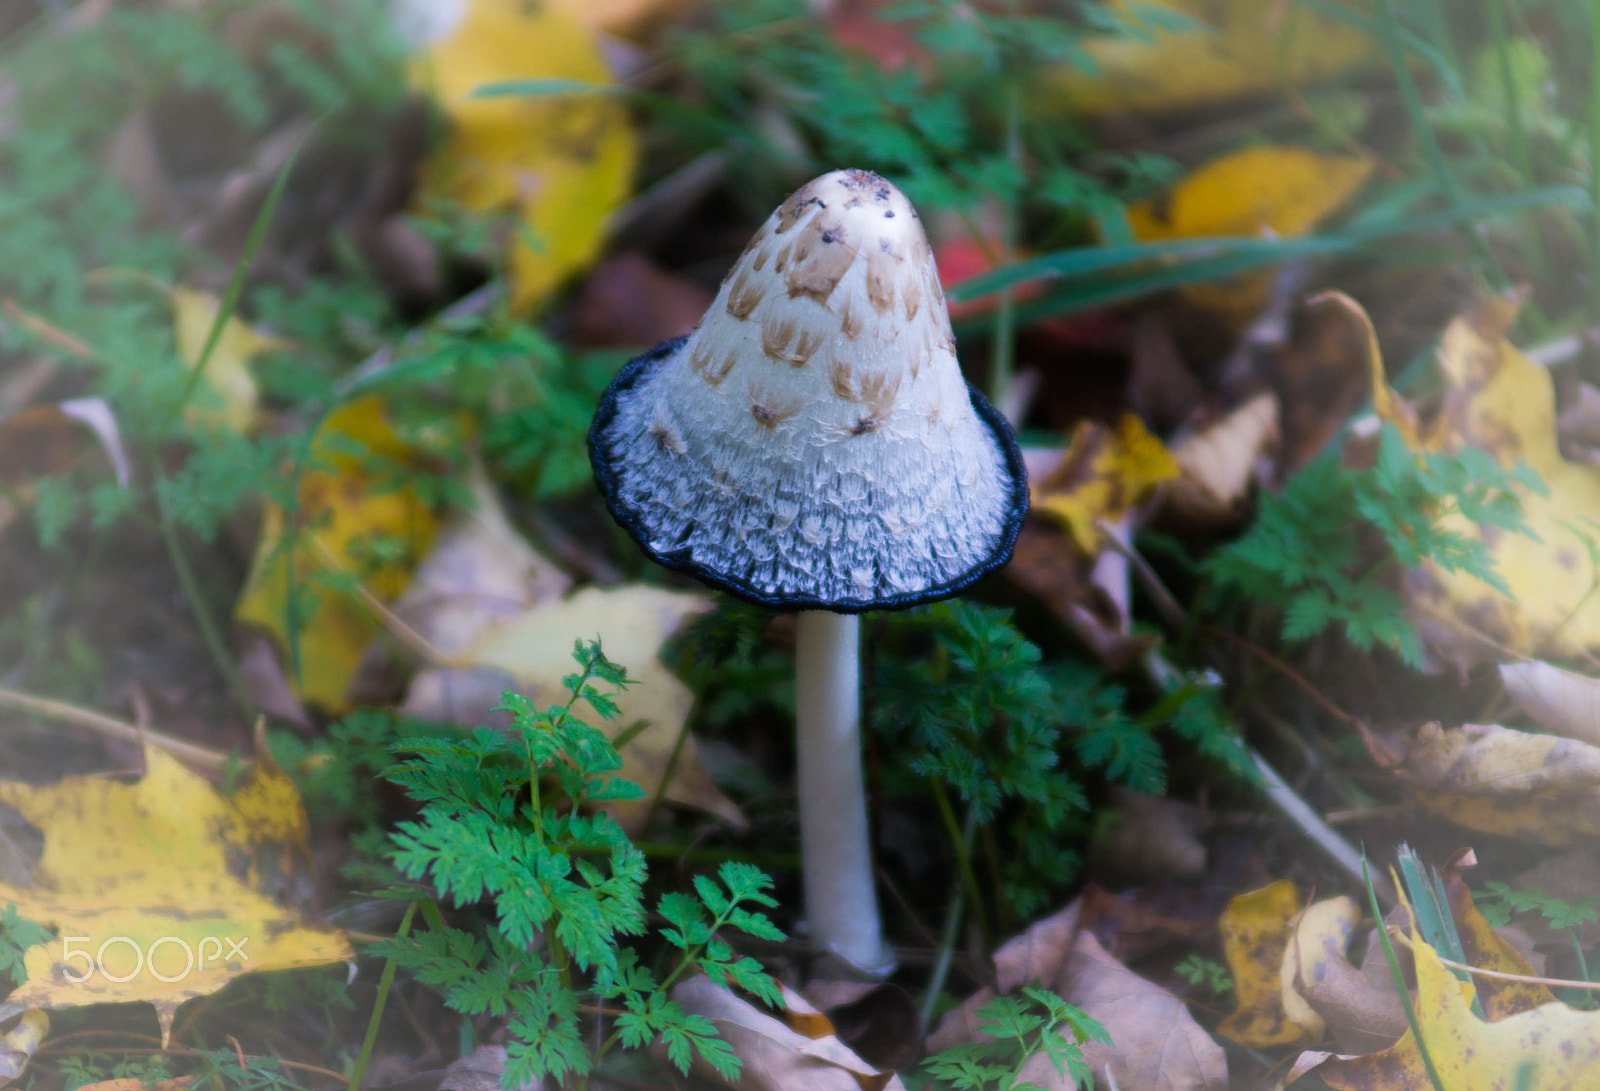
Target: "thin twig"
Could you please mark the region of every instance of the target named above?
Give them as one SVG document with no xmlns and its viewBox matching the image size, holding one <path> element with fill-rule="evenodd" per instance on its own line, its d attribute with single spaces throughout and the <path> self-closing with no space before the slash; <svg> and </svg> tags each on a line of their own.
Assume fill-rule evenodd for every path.
<svg viewBox="0 0 1600 1091">
<path fill-rule="evenodd" d="M 313 534 L 308 537 L 309 547 L 321 562 L 329 568 L 353 578 L 353 590 L 364 606 L 372 613 L 397 641 L 409 649 L 430 666 L 438 668 L 455 668 L 462 665 L 437 648 L 380 600 L 336 555 L 320 538 Z"/>
<path fill-rule="evenodd" d="M 1250 758 L 1264 781 L 1262 787 L 1269 800 L 1310 840 L 1343 869 L 1359 882 L 1365 883 L 1362 854 L 1334 830 L 1304 801 L 1294 791 L 1259 753 L 1247 745 Z M 1378 875 L 1371 878 L 1374 891 L 1387 908 L 1399 903 L 1393 887 L 1385 877 Z"/>
<path fill-rule="evenodd" d="M 1341 722 L 1354 725 L 1357 719 L 1337 706 L 1301 674 L 1280 659 L 1249 641 L 1219 627 L 1203 624 L 1202 629 L 1211 634 L 1224 637 L 1281 672 L 1311 697 L 1322 708 Z"/>
<path fill-rule="evenodd" d="M 121 741 L 155 746 L 180 759 L 214 771 L 223 768 L 230 756 L 217 751 L 115 719 L 94 711 L 51 699 L 39 697 L 0 686 L 0 704 L 22 709 L 56 720 L 87 728 Z"/>
<path fill-rule="evenodd" d="M 1440 956 L 1436 951 L 1435 956 L 1444 966 L 1463 971 L 1473 975 L 1501 980 L 1563 988 L 1600 991 L 1600 982 L 1551 978 L 1497 971 L 1472 966 Z"/>
<path fill-rule="evenodd" d="M 1102 518 L 1096 520 L 1096 526 L 1101 532 L 1112 549 L 1124 557 L 1129 563 L 1133 574 L 1143 590 L 1150 596 L 1153 604 L 1165 623 L 1174 630 L 1181 630 L 1187 621 L 1185 611 L 1142 555 L 1126 540 L 1118 527 L 1110 521 Z"/>
</svg>

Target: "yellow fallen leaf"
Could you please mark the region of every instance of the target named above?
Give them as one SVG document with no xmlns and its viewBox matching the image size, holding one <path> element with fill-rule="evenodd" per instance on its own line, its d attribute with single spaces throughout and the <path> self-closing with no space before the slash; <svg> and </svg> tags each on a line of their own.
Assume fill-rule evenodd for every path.
<svg viewBox="0 0 1600 1091">
<path fill-rule="evenodd" d="M 1476 1091 L 1481 1088 L 1576 1088 L 1590 1085 L 1577 1077 L 1592 1070 L 1581 1061 L 1583 1050 L 1595 1051 L 1588 1065 L 1600 1064 L 1600 1021 L 1594 1012 L 1580 1013 L 1555 1002 L 1547 987 L 1536 983 L 1474 976 L 1472 985 L 1459 980 L 1439 962 L 1433 949 L 1415 939 L 1407 944 L 1416 963 L 1417 989 L 1413 1005 L 1423 1041 L 1444 1086 L 1452 1091 Z M 1390 1047 L 1358 1057 L 1308 1051 L 1296 1060 L 1287 1083 L 1312 1070 L 1328 1086 L 1341 1091 L 1390 1091 L 1433 1088 L 1409 1028 Z M 1447 895 L 1468 966 L 1531 977 L 1533 970 L 1476 909 L 1456 862 L 1445 869 Z M 1534 1052 L 1562 1055 L 1564 1062 L 1577 1062 L 1571 1070 L 1539 1061 L 1540 1080 L 1519 1084 L 1516 1077 Z M 1474 1016 L 1470 1006 L 1475 991 L 1487 1020 Z M 1455 858 L 1471 857 L 1466 849 Z"/>
<path fill-rule="evenodd" d="M 1231 236 L 1256 237 L 1289 237 L 1303 235 L 1339 207 L 1366 181 L 1373 163 L 1365 157 L 1323 155 L 1303 148 L 1284 146 L 1247 147 L 1210 161 L 1185 177 L 1160 202 L 1142 202 L 1128 208 L 1128 221 L 1136 237 L 1142 241 Z M 1266 301 L 1270 288 L 1270 272 L 1247 274 L 1221 283 L 1185 287 L 1184 296 L 1196 305 L 1241 322 L 1253 316 Z"/>
<path fill-rule="evenodd" d="M 1323 155 L 1302 148 L 1283 146 L 1249 147 L 1212 160 L 1185 177 L 1161 203 L 1143 202 L 1129 207 L 1128 218 L 1138 238 L 1148 241 L 1219 236 L 1259 236 L 1267 232 L 1282 237 L 1301 235 L 1342 204 L 1365 181 L 1373 165 L 1364 157 Z"/>
<path fill-rule="evenodd" d="M 676 764 L 665 791 L 665 799 L 714 813 L 741 827 L 746 824 L 742 813 L 716 787 L 700 763 L 693 735 L 683 735 L 694 695 L 658 658 L 661 646 L 687 618 L 710 608 L 711 600 L 704 594 L 668 591 L 634 584 L 611 589 L 587 588 L 566 599 L 541 603 L 514 617 L 490 620 L 452 660 L 460 668 L 495 668 L 509 675 L 518 690 L 538 704 L 554 701 L 563 689 L 562 678 L 570 673 L 573 636 L 600 638 L 607 657 L 625 666 L 636 683 L 617 696 L 618 717 L 606 722 L 581 702 L 575 711 L 579 718 L 614 737 L 643 720 L 648 725 L 621 748 L 622 775 L 641 785 L 646 798 L 612 804 L 609 811 L 627 828 L 642 820 L 676 750 Z"/>
<path fill-rule="evenodd" d="M 1261 889 L 1236 896 L 1229 902 L 1218 922 L 1226 961 L 1234 982 L 1237 1008 L 1217 1026 L 1217 1033 L 1241 1044 L 1256 1048 L 1295 1042 L 1308 1036 L 1308 1029 L 1295 1023 L 1285 1011 L 1282 990 L 1282 972 L 1296 916 L 1302 908 L 1299 891 L 1291 880 L 1279 880 Z"/>
<path fill-rule="evenodd" d="M 1556 1001 L 1491 1023 L 1474 1015 L 1466 991 L 1429 945 L 1416 938 L 1411 945 L 1417 976 L 1417 1017 L 1421 1038 L 1445 1086 L 1454 1091 L 1492 1091 L 1515 1087 L 1530 1091 L 1553 1091 L 1600 1086 L 1600 1011 L 1578 1011 Z"/>
<path fill-rule="evenodd" d="M 282 773 L 260 761 L 234 796 L 228 797 L 157 748 L 145 747 L 145 775 L 132 785 L 101 777 L 72 777 L 43 788 L 0 780 L 0 797 L 44 833 L 44 848 L 30 888 L 0 884 L 0 904 L 15 903 L 21 916 L 55 928 L 56 937 L 24 954 L 27 982 L 8 996 L 8 1003 L 50 1009 L 142 1001 L 154 1004 L 165 1038 L 179 1004 L 212 993 L 243 973 L 321 965 L 354 957 L 342 933 L 309 929 L 261 891 L 283 885 L 307 859 L 306 818 L 292 785 Z"/>
<path fill-rule="evenodd" d="M 1311 1040 L 1321 1039 L 1326 1029 L 1325 1020 L 1301 993 L 1302 986 L 1319 983 L 1331 963 L 1344 960 L 1344 953 L 1360 914 L 1353 899 L 1347 896 L 1340 896 L 1313 903 L 1295 918 L 1280 968 L 1280 995 L 1282 1008 L 1289 1021 L 1302 1030 L 1302 1037 Z"/>
<path fill-rule="evenodd" d="M 396 483 L 368 468 L 346 446 L 354 441 L 376 458 L 413 465 L 421 458 L 388 425 L 381 401 L 368 397 L 331 412 L 312 441 L 312 455 L 318 467 L 302 474 L 299 485 L 300 521 L 292 545 L 296 608 L 303 611 L 297 626 L 301 676 L 292 679 L 297 697 L 336 713 L 348 709 L 347 688 L 368 643 L 380 632 L 380 623 L 350 584 L 356 578 L 378 600 L 390 601 L 404 589 L 414 562 L 429 547 L 436 529 L 436 517 L 409 482 Z M 282 508 L 268 504 L 245 592 L 235 608 L 236 619 L 269 632 L 287 661 L 290 649 L 288 608 L 291 558 Z"/>
<path fill-rule="evenodd" d="M 193 423 L 240 433 L 247 431 L 255 424 L 259 393 L 247 361 L 262 352 L 284 345 L 282 341 L 259 333 L 232 314 L 226 320 L 207 362 L 201 389 L 185 408 L 185 418 Z M 221 304 L 214 295 L 178 286 L 170 292 L 178 354 L 190 369 L 197 367 Z"/>
<path fill-rule="evenodd" d="M 1076 112 L 1094 115 L 1126 112 L 1143 113 L 1194 109 L 1248 95 L 1305 85 L 1360 65 L 1380 54 L 1374 38 L 1347 22 L 1321 14 L 1306 5 L 1266 0 L 1115 0 L 1107 6 L 1128 16 L 1141 8 L 1201 22 L 1198 28 L 1145 35 L 1111 34 L 1089 37 L 1081 45 L 1094 64 L 1059 71 L 1045 92 Z"/>
<path fill-rule="evenodd" d="M 1437 359 L 1446 385 L 1440 412 L 1420 439 L 1430 449 L 1452 449 L 1465 445 L 1482 448 L 1508 468 L 1520 461 L 1539 474 L 1548 492 L 1544 497 L 1517 486 L 1530 536 L 1480 528 L 1458 514 L 1440 519 L 1440 527 L 1483 539 L 1495 569 L 1510 591 L 1508 595 L 1465 573 L 1426 565 L 1409 573 L 1404 590 L 1420 615 L 1419 626 L 1436 652 L 1464 667 L 1501 657 L 1506 651 L 1550 658 L 1577 657 L 1600 647 L 1600 595 L 1590 594 L 1597 576 L 1590 550 L 1600 542 L 1600 468 L 1567 462 L 1558 448 L 1551 376 L 1505 340 L 1520 300 L 1515 296 L 1494 299 L 1450 324 L 1442 338 Z"/>
<path fill-rule="evenodd" d="M 1105 537 L 1096 524 L 1101 519 L 1114 522 L 1144 499 L 1157 484 L 1178 477 L 1181 471 L 1171 453 L 1144 426 L 1136 414 L 1124 414 L 1115 432 L 1099 422 L 1085 420 L 1077 426 L 1061 463 L 1033 487 L 1033 510 L 1056 519 L 1072 536 L 1078 547 L 1090 557 L 1100 553 Z"/>
<path fill-rule="evenodd" d="M 1362 734 L 1374 761 L 1395 775 L 1426 809 L 1468 828 L 1557 847 L 1584 842 L 1600 835 L 1600 748 L 1575 740 L 1523 732 L 1496 725 L 1466 725 L 1448 730 L 1436 722 L 1423 725 L 1413 736 L 1381 736 L 1363 727 Z"/>
<path fill-rule="evenodd" d="M 414 81 L 431 92 L 450 122 L 450 134 L 426 166 L 423 193 L 480 212 L 515 211 L 519 227 L 509 244 L 510 303 L 519 312 L 533 307 L 566 278 L 589 264 L 600 250 L 607 216 L 629 191 L 636 144 L 625 110 L 617 99 L 600 92 L 529 96 L 473 97 L 478 88 L 501 81 L 555 79 L 602 85 L 610 82 L 608 69 L 590 32 L 569 12 L 554 4 L 528 5 L 512 0 L 467 0 L 463 18 L 446 37 L 428 46 L 414 67 Z"/>
<path fill-rule="evenodd" d="M 1530 978 L 1538 973 L 1516 948 L 1494 929 L 1474 904 L 1470 889 L 1461 875 L 1461 865 L 1453 864 L 1444 869 L 1446 894 L 1461 943 L 1465 962 L 1478 968 Z M 1555 1000 L 1554 994 L 1543 983 L 1482 977 L 1474 979 L 1479 1001 L 1488 1020 L 1493 1021 L 1534 1009 Z M 1457 854 L 1457 858 L 1466 857 L 1471 865 L 1477 863 L 1470 849 Z"/>
<path fill-rule="evenodd" d="M 33 1008 L 22 1013 L 15 1026 L 0 1036 L 0 1087 L 4 1087 L 22 1075 L 39 1046 L 48 1034 L 50 1024 L 48 1013 Z"/>
</svg>

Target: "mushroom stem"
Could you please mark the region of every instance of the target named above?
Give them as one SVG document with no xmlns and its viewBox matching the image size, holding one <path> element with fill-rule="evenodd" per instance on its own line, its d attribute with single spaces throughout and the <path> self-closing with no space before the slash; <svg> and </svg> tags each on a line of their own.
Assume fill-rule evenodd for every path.
<svg viewBox="0 0 1600 1091">
<path fill-rule="evenodd" d="M 860 739 L 859 616 L 805 610 L 798 614 L 796 679 L 797 763 L 805 909 L 815 950 L 833 954 L 861 974 L 881 978 L 894 969 L 894 958 L 883 942 L 871 860 Z"/>
</svg>

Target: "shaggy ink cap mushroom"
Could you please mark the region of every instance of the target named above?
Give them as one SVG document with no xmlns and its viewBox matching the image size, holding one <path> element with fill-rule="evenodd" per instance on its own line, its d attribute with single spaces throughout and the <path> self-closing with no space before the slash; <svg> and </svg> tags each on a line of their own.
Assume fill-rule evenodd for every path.
<svg viewBox="0 0 1600 1091">
<path fill-rule="evenodd" d="M 606 390 L 588 436 L 593 467 L 611 513 L 652 559 L 757 604 L 780 609 L 847 612 L 904 607 L 952 596 L 1008 559 L 1027 506 L 1027 477 L 1014 437 L 1004 419 L 961 375 L 937 267 L 918 216 L 898 188 L 867 170 L 841 170 L 819 177 L 792 194 L 755 234 L 695 331 L 632 360 Z"/>
</svg>

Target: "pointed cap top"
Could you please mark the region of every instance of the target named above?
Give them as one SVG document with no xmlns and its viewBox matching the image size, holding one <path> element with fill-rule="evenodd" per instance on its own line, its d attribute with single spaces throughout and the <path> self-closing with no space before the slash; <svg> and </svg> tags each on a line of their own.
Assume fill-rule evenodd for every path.
<svg viewBox="0 0 1600 1091">
<path fill-rule="evenodd" d="M 868 171 L 842 169 L 801 187 L 768 218 L 737 261 L 696 331 L 632 360 L 607 389 L 590 431 L 591 461 L 611 512 L 653 559 L 749 600 L 777 608 L 856 611 L 901 607 L 953 595 L 1008 558 L 1027 505 L 1026 475 L 1010 429 L 1000 415 L 961 378 L 942 288 L 920 219 L 896 186 Z"/>
</svg>

